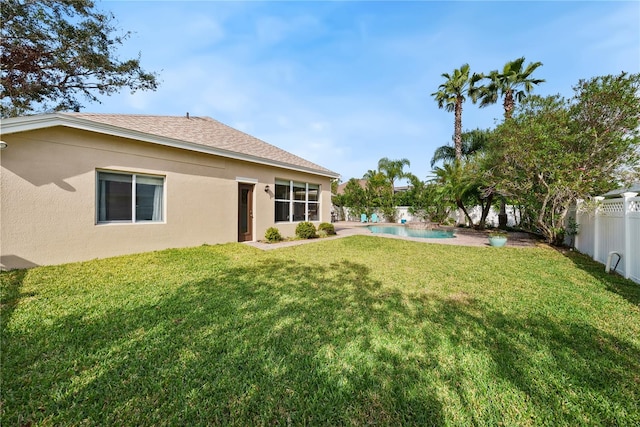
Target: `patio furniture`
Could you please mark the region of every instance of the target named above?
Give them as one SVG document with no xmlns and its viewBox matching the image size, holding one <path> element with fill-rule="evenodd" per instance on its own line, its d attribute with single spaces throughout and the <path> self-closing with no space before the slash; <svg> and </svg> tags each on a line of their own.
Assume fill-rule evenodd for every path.
<svg viewBox="0 0 640 427">
<path fill-rule="evenodd" d="M 368 220 L 367 215 L 363 213 L 362 215 L 361 213 L 361 222 L 364 223 L 368 222 Z"/>
<path fill-rule="evenodd" d="M 379 220 L 377 214 L 376 215 L 375 213 L 371 215 L 371 222 L 375 223 L 379 222 Z"/>
</svg>

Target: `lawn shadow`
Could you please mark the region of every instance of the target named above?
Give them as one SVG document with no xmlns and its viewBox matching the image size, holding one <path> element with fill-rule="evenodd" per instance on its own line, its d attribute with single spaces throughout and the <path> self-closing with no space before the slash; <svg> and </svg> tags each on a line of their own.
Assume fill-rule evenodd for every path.
<svg viewBox="0 0 640 427">
<path fill-rule="evenodd" d="M 22 270 L 13 270 L 0 272 L 0 325 L 4 325 L 8 324 L 15 308 L 21 299 L 25 297 L 33 296 L 33 293 L 24 293 L 21 291 L 23 284 L 23 282 L 29 270 L 24 269 Z"/>
<path fill-rule="evenodd" d="M 558 249 L 559 252 L 572 261 L 575 266 L 593 277 L 600 282 L 604 283 L 608 290 L 619 295 L 632 304 L 640 307 L 640 283 L 636 283 L 629 279 L 627 279 L 616 273 L 605 273 L 605 265 L 594 260 L 589 256 L 576 251 L 563 249 Z"/>
<path fill-rule="evenodd" d="M 388 295 L 389 302 L 376 295 L 381 284 L 371 279 L 367 266 L 345 261 L 331 265 L 297 265 L 278 260 L 266 260 L 249 267 L 235 267 L 208 279 L 188 283 L 158 303 L 97 313 L 78 313 L 61 318 L 55 325 L 42 325 L 20 336 L 10 335 L 7 344 L 20 343 L 6 352 L 5 384 L 11 388 L 3 403 L 9 423 L 127 424 L 146 425 L 166 424 L 211 425 L 326 424 L 336 425 L 393 424 L 444 425 L 441 406 L 432 389 L 415 389 L 414 379 L 421 374 L 418 364 L 402 364 L 397 353 L 376 346 L 376 329 L 389 323 L 396 314 L 388 308 L 398 304 L 397 296 Z"/>
<path fill-rule="evenodd" d="M 636 348 L 586 324 L 558 320 L 548 315 L 507 315 L 461 292 L 442 297 L 431 293 L 407 293 L 374 279 L 368 266 L 346 259 L 327 265 L 265 257 L 249 265 L 238 264 L 201 279 L 188 281 L 159 301 L 133 306 L 125 304 L 105 312 L 71 314 L 18 335 L 9 335 L 3 357 L 3 385 L 8 388 L 2 402 L 7 424 L 192 425 L 370 425 L 419 425 L 527 423 L 540 423 L 569 424 L 587 415 L 595 424 L 622 424 L 612 406 L 638 417 L 639 390 L 628 388 L 612 393 L 612 384 L 637 384 L 640 367 Z M 519 391 L 516 396 L 491 395 L 492 381 L 510 383 Z M 489 364 L 482 368 L 461 362 L 469 357 Z M 475 396 L 485 393 L 491 401 L 481 408 Z M 452 347 L 455 358 L 446 360 Z"/>
<path fill-rule="evenodd" d="M 442 324 L 453 328 L 450 334 L 460 348 L 468 348 L 488 354 L 492 359 L 493 387 L 500 389 L 498 383 L 505 381 L 520 390 L 523 406 L 510 409 L 522 412 L 516 424 L 525 424 L 535 418 L 535 424 L 548 425 L 636 425 L 640 420 L 640 387 L 640 360 L 637 356 L 639 349 L 634 343 L 622 340 L 585 322 L 573 322 L 542 314 L 510 315 L 495 311 L 483 304 L 472 303 L 457 306 L 445 303 L 439 313 Z M 463 401 L 472 393 L 466 378 L 474 373 L 462 369 L 451 374 L 450 383 L 457 385 L 457 391 Z M 511 424 L 503 418 L 477 418 L 477 414 L 472 414 L 473 424 Z M 496 394 L 494 403 L 499 407 L 508 399 Z M 506 412 L 502 416 L 514 415 Z"/>
</svg>

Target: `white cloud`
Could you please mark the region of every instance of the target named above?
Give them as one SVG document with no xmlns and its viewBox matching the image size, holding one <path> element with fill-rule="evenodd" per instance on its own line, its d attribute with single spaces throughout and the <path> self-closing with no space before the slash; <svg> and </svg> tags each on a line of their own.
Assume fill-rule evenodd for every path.
<svg viewBox="0 0 640 427">
<path fill-rule="evenodd" d="M 123 58 L 141 51 L 143 68 L 161 71 L 162 84 L 157 92 L 125 93 L 104 99 L 104 103 L 86 109 L 95 111 L 207 115 L 342 174 L 344 179 L 360 177 L 382 157 L 411 159 L 411 171 L 424 179 L 429 170 L 429 161 L 436 147 L 448 143 L 453 131 L 453 114 L 438 109 L 431 95 L 442 81 L 441 74 L 468 62 L 474 71 L 490 71 L 519 56 L 545 63 L 535 75 L 548 80 L 535 93 L 569 92 L 578 79 L 622 69 L 639 72 L 638 55 L 640 48 L 640 4 L 616 2 L 468 3 L 419 2 L 345 3 L 321 2 L 286 4 L 275 2 L 192 2 L 130 3 L 115 11 L 123 27 L 136 31 Z M 481 110 L 467 102 L 463 115 L 463 128 L 490 127 L 502 113 L 500 104 Z M 505 25 L 518 18 L 518 25 Z"/>
</svg>

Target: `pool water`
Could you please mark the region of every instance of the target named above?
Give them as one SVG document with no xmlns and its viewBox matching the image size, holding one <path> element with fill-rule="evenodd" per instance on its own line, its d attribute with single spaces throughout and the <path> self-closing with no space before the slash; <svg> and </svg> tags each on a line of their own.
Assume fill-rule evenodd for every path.
<svg viewBox="0 0 640 427">
<path fill-rule="evenodd" d="M 405 226 L 368 226 L 370 231 L 375 234 L 391 234 L 404 237 L 427 238 L 454 238 L 454 230 L 440 230 L 418 229 L 409 228 Z"/>
</svg>

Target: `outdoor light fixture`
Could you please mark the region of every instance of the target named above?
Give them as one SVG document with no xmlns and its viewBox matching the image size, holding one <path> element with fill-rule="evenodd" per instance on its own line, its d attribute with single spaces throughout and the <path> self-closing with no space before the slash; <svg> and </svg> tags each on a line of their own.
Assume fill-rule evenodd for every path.
<svg viewBox="0 0 640 427">
<path fill-rule="evenodd" d="M 270 188 L 269 185 L 266 185 L 264 190 L 267 194 L 268 193 Z"/>
<path fill-rule="evenodd" d="M 0 141 L 0 150 L 7 148 L 8 144 L 6 142 L 2 141 Z"/>
</svg>

